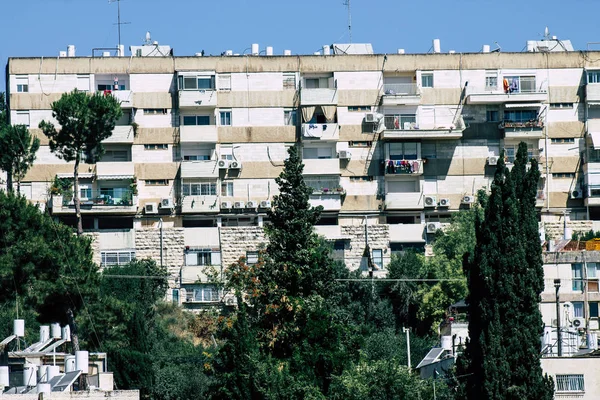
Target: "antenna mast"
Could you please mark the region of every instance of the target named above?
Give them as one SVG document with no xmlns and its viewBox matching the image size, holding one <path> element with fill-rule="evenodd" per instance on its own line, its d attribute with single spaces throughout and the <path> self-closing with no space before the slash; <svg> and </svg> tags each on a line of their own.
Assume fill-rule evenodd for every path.
<svg viewBox="0 0 600 400">
<path fill-rule="evenodd" d="M 352 42 L 352 27 L 351 8 L 351 0 L 345 0 L 344 3 L 344 4 L 347 8 L 348 12 L 348 20 L 349 38 L 351 44 Z"/>
<path fill-rule="evenodd" d="M 120 8 L 120 4 L 121 0 L 109 0 L 109 4 L 116 2 L 117 2 L 118 6 L 118 21 L 116 25 L 118 26 L 118 43 L 119 53 L 120 53 L 121 45 L 121 25 L 131 24 L 129 23 L 131 22 L 121 22 Z M 124 54 L 118 54 L 119 56 L 123 56 Z"/>
</svg>

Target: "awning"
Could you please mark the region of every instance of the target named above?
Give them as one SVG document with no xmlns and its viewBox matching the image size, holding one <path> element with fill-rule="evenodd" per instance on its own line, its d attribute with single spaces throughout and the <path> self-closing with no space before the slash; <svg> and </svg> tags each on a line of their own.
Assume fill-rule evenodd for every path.
<svg viewBox="0 0 600 400">
<path fill-rule="evenodd" d="M 600 132 L 590 132 L 589 134 L 592 140 L 592 142 L 594 150 L 600 150 Z"/>
<path fill-rule="evenodd" d="M 133 179 L 134 177 L 134 175 L 125 174 L 123 175 L 97 175 L 96 179 L 99 180 L 116 180 Z"/>
<path fill-rule="evenodd" d="M 95 176 L 94 175 L 93 173 L 83 173 L 79 172 L 78 175 L 79 179 L 91 179 Z M 73 179 L 74 175 L 73 172 L 69 172 L 71 173 L 58 173 L 57 176 L 59 178 L 64 178 Z"/>
<path fill-rule="evenodd" d="M 505 103 L 505 108 L 539 108 L 541 107 L 541 103 L 507 103 L 506 105 Z"/>
</svg>

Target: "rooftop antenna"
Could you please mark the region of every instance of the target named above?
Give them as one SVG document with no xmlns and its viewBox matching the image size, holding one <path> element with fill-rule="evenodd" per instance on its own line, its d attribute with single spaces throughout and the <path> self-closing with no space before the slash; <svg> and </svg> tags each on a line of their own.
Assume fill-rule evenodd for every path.
<svg viewBox="0 0 600 400">
<path fill-rule="evenodd" d="M 151 35 L 150 31 L 147 31 L 145 37 L 145 39 L 144 44 L 149 45 L 152 43 L 151 39 Z"/>
<path fill-rule="evenodd" d="M 118 21 L 116 24 L 118 27 L 118 47 L 120 50 L 121 42 L 121 25 L 122 25 L 130 24 L 130 22 L 121 22 L 120 8 L 120 4 L 121 0 L 108 0 L 108 3 L 111 4 L 115 2 L 117 2 L 118 6 Z M 120 56 L 122 56 L 121 53 Z"/>
<path fill-rule="evenodd" d="M 550 36 L 549 35 L 549 29 L 546 25 L 544 32 L 544 38 L 545 40 L 549 40 Z"/>
<path fill-rule="evenodd" d="M 345 0 L 343 4 L 347 7 L 348 13 L 348 20 L 349 38 L 351 44 L 352 42 L 352 27 L 351 8 L 351 0 Z"/>
</svg>

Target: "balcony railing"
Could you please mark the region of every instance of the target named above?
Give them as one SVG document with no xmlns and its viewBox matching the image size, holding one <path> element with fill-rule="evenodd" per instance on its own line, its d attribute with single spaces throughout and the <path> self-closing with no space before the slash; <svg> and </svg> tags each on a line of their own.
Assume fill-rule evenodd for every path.
<svg viewBox="0 0 600 400">
<path fill-rule="evenodd" d="M 390 83 L 391 84 L 384 84 L 384 95 L 389 96 L 415 96 L 420 94 L 418 88 L 417 84 L 407 83 L 398 83 L 394 84 Z"/>
<path fill-rule="evenodd" d="M 303 138 L 308 139 L 333 140 L 339 139 L 339 129 L 338 124 L 334 123 L 307 123 L 302 125 L 302 134 Z"/>
<path fill-rule="evenodd" d="M 401 175 L 410 174 L 418 174 L 423 173 L 423 164 L 422 160 L 388 160 L 390 159 L 384 161 L 385 174 L 390 174 Z"/>
<path fill-rule="evenodd" d="M 130 207 L 135 204 L 135 197 L 133 191 L 127 189 L 116 188 L 112 189 L 103 189 L 85 192 L 86 197 L 80 198 L 81 206 L 109 206 L 113 207 L 117 206 Z M 68 206 L 73 205 L 73 196 L 63 196 L 62 201 L 62 206 Z"/>
<path fill-rule="evenodd" d="M 542 120 L 515 121 L 503 120 L 499 126 L 502 129 L 510 128 L 511 129 L 543 129 L 544 125 Z"/>
<path fill-rule="evenodd" d="M 385 128 L 389 130 L 406 130 L 417 129 L 418 127 L 416 123 L 416 115 L 385 115 L 384 120 Z"/>
</svg>

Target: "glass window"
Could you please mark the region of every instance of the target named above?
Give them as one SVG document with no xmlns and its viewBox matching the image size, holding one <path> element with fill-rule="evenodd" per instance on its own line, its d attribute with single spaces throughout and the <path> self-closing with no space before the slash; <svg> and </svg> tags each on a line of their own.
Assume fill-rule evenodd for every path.
<svg viewBox="0 0 600 400">
<path fill-rule="evenodd" d="M 216 196 L 216 182 L 204 182 L 184 181 L 182 184 L 182 192 L 184 196 L 196 196 L 207 195 Z"/>
<path fill-rule="evenodd" d="M 295 90 L 296 88 L 296 74 L 294 73 L 284 73 L 283 76 L 283 88 L 286 89 L 290 89 Z"/>
<path fill-rule="evenodd" d="M 371 107 L 369 106 L 348 106 L 348 111 L 351 112 L 369 112 L 371 111 Z"/>
<path fill-rule="evenodd" d="M 415 142 L 408 142 L 404 143 L 401 142 L 397 143 L 389 143 L 389 159 L 394 160 L 416 160 L 418 156 L 417 145 L 419 145 Z"/>
<path fill-rule="evenodd" d="M 214 302 L 219 301 L 219 296 L 218 289 L 213 285 L 201 285 L 194 288 L 192 294 L 192 298 L 187 300 L 197 302 Z"/>
<path fill-rule="evenodd" d="M 229 197 L 234 196 L 233 186 L 233 182 L 222 182 L 221 187 L 221 195 L 224 196 Z"/>
<path fill-rule="evenodd" d="M 179 304 L 179 289 L 172 289 L 172 300 L 173 304 Z"/>
<path fill-rule="evenodd" d="M 16 122 L 15 120 L 16 125 L 24 125 L 28 127 L 30 126 L 30 115 L 29 111 L 17 111 L 16 114 Z"/>
<path fill-rule="evenodd" d="M 572 270 L 572 290 L 575 291 L 581 291 L 583 290 L 582 269 L 582 264 L 572 264 L 571 268 Z"/>
<path fill-rule="evenodd" d="M 381 249 L 373 249 L 372 251 L 373 263 L 376 268 L 380 270 L 384 269 L 383 268 L 383 250 Z"/>
<path fill-rule="evenodd" d="M 291 126 L 296 126 L 297 124 L 297 110 L 291 109 L 287 110 L 284 110 L 284 125 Z"/>
<path fill-rule="evenodd" d="M 600 70 L 596 71 L 588 71 L 587 73 L 588 83 L 600 83 Z"/>
<path fill-rule="evenodd" d="M 433 73 L 422 73 L 421 75 L 422 81 L 421 83 L 422 87 L 427 87 L 432 88 L 434 85 L 433 77 Z"/>
<path fill-rule="evenodd" d="M 196 77 L 188 76 L 184 77 L 183 78 L 183 89 L 186 90 L 193 90 L 198 88 L 197 83 Z"/>
<path fill-rule="evenodd" d="M 582 317 L 583 317 L 583 311 L 584 303 L 582 302 L 572 302 L 573 306 L 573 315 L 575 318 Z"/>
<path fill-rule="evenodd" d="M 17 88 L 17 92 L 28 92 L 28 76 L 17 76 L 16 79 Z"/>
<path fill-rule="evenodd" d="M 158 179 L 154 180 L 145 180 L 145 185 L 148 186 L 166 186 L 169 184 L 169 180 L 165 179 Z"/>
<path fill-rule="evenodd" d="M 198 85 L 198 89 L 205 90 L 214 88 L 213 87 L 213 83 L 212 85 L 213 79 L 210 77 L 202 77 L 197 79 Z"/>
<path fill-rule="evenodd" d="M 570 374 L 568 375 L 556 375 L 556 388 L 557 392 L 581 392 L 585 391 L 584 380 L 584 374 Z"/>
<path fill-rule="evenodd" d="M 487 110 L 486 113 L 486 121 L 489 122 L 498 122 L 499 120 L 499 111 L 497 110 Z"/>
<path fill-rule="evenodd" d="M 92 188 L 86 187 L 80 187 L 80 198 L 83 199 L 89 199 L 93 197 L 92 192 Z"/>
<path fill-rule="evenodd" d="M 145 144 L 144 147 L 145 150 L 168 150 L 168 144 Z"/>
<path fill-rule="evenodd" d="M 220 111 L 220 125 L 223 126 L 231 126 L 231 111 Z"/>
<path fill-rule="evenodd" d="M 504 120 L 510 122 L 526 122 L 538 119 L 538 112 L 535 110 L 504 110 Z"/>
<path fill-rule="evenodd" d="M 414 124 L 416 124 L 416 114 L 400 114 L 396 115 L 386 115 L 384 119 L 386 129 L 395 130 L 408 130 L 414 127 Z"/>
<path fill-rule="evenodd" d="M 165 108 L 153 108 L 149 109 L 145 108 L 144 110 L 143 108 L 143 114 L 146 115 L 166 115 L 167 113 L 167 109 Z"/>
<path fill-rule="evenodd" d="M 127 251 L 111 251 L 101 252 L 101 263 L 103 266 L 114 265 L 124 265 L 132 261 L 135 257 L 135 251 L 125 250 Z"/>
<path fill-rule="evenodd" d="M 498 86 L 498 78 L 496 73 L 488 73 L 488 74 L 485 78 L 485 86 L 486 90 L 496 90 Z"/>
<path fill-rule="evenodd" d="M 599 316 L 599 311 L 598 302 L 589 302 L 589 317 L 592 318 L 598 318 Z"/>
<path fill-rule="evenodd" d="M 253 265 L 257 263 L 258 263 L 258 252 L 256 251 L 247 251 L 246 254 L 246 263 L 249 265 Z"/>
<path fill-rule="evenodd" d="M 422 156 L 424 158 L 431 159 L 435 159 L 437 156 L 436 142 L 423 142 L 421 146 Z"/>
</svg>

